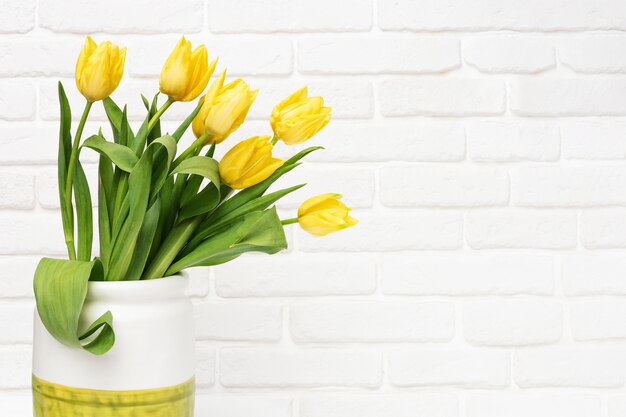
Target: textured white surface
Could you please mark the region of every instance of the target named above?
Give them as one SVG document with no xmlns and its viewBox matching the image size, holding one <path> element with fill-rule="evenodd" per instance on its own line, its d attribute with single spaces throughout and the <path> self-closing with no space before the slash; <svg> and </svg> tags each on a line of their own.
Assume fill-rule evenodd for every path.
<svg viewBox="0 0 626 417">
<path fill-rule="evenodd" d="M 56 80 L 63 79 L 77 118 L 82 102 L 71 75 L 85 33 L 129 46 L 126 75 L 115 98 L 129 104 L 129 116 L 136 122 L 144 111 L 138 93 L 153 94 L 162 62 L 181 32 L 209 46 L 210 56 L 221 56 L 219 67 L 261 89 L 250 119 L 224 146 L 255 134 L 268 134 L 267 116 L 276 102 L 305 82 L 334 108 L 335 120 L 312 143 L 327 146 L 290 178 L 311 184 L 280 204 L 286 216 L 311 192 L 342 191 L 362 223 L 354 229 L 319 240 L 290 229 L 291 251 L 273 257 L 249 256 L 212 270 L 190 271 L 198 326 L 198 417 L 621 417 L 626 415 L 626 11 L 623 0 L 320 0 L 158 0 L 91 2 L 76 0 L 4 0 L 0 2 L 0 325 L 0 402 L 8 416 L 27 417 L 30 412 L 29 386 L 31 347 L 32 274 L 39 256 L 64 254 L 55 180 L 57 116 Z M 169 129 L 192 108 L 193 104 L 172 107 L 163 125 Z M 88 132 L 106 124 L 103 110 L 96 104 Z M 86 151 L 83 157 L 89 177 L 94 179 L 94 154 Z M 293 150 L 276 149 L 283 157 Z"/>
</svg>

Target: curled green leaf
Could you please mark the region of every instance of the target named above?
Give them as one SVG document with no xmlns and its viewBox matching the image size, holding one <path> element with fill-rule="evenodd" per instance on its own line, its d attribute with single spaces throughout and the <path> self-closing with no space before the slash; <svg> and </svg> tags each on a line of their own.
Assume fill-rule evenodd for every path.
<svg viewBox="0 0 626 417">
<path fill-rule="evenodd" d="M 103 271 L 101 263 L 97 260 L 86 262 L 47 258 L 43 258 L 36 269 L 34 281 L 34 289 L 38 312 L 42 322 L 48 331 L 57 341 L 71 347 L 81 348 L 97 355 L 101 355 L 109 351 L 114 344 L 115 336 L 112 325 L 113 316 L 109 311 L 104 314 L 80 334 L 79 322 L 88 289 L 88 281 L 93 280 L 103 280 Z M 90 338 L 89 343 L 82 343 L 86 338 Z"/>
</svg>

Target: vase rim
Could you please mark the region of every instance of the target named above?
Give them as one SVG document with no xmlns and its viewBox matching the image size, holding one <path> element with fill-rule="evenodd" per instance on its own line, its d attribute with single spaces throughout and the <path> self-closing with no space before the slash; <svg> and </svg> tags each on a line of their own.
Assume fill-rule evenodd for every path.
<svg viewBox="0 0 626 417">
<path fill-rule="evenodd" d="M 122 299 L 151 300 L 157 299 L 178 298 L 183 296 L 189 284 L 189 277 L 184 271 L 172 276 L 149 280 L 115 281 L 89 281 L 88 286 L 87 300 Z"/>
</svg>

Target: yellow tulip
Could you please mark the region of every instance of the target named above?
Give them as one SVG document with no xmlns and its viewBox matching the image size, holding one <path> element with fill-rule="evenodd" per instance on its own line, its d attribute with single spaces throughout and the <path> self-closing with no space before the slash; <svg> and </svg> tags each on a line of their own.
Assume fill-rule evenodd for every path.
<svg viewBox="0 0 626 417">
<path fill-rule="evenodd" d="M 333 193 L 328 193 L 313 197 L 303 202 L 298 211 L 298 220 L 301 227 L 306 231 L 317 236 L 323 236 L 352 226 L 358 223 L 358 220 L 349 216 L 351 209 L 338 200 L 343 196 Z"/>
<path fill-rule="evenodd" d="M 168 96 L 171 101 L 190 101 L 196 99 L 205 89 L 217 63 L 217 59 L 213 60 L 209 65 L 208 58 L 208 53 L 206 48 L 203 44 L 192 51 L 192 44 L 183 36 L 179 41 L 172 52 L 167 59 L 161 72 L 159 81 L 160 91 Z"/>
<path fill-rule="evenodd" d="M 273 147 L 268 136 L 255 136 L 241 142 L 236 145 L 225 154 L 219 165 L 220 176 L 225 184 L 234 189 L 242 189 L 250 187 L 259 183 L 267 178 L 283 165 L 284 161 L 272 157 L 272 151 Z"/>
<path fill-rule="evenodd" d="M 273 110 L 270 119 L 270 123 L 276 137 L 288 145 L 294 145 L 308 140 L 328 124 L 331 118 L 331 107 L 324 107 L 324 102 L 322 97 L 308 97 L 308 91 L 306 86 L 291 95 L 276 106 Z"/>
<path fill-rule="evenodd" d="M 108 41 L 103 42 L 99 45 L 94 42 L 92 38 L 88 36 L 77 60 L 75 75 L 76 79 L 76 84 L 80 92 L 88 101 L 93 102 L 104 99 L 112 94 L 119 84 L 123 75 L 126 52 L 126 48 L 121 49 L 117 46 Z"/>
<path fill-rule="evenodd" d="M 212 83 L 207 93 L 200 101 L 204 103 L 200 111 L 192 123 L 192 127 L 195 135 L 199 137 L 206 132 L 210 134 L 208 142 L 221 143 L 243 123 L 252 104 L 257 96 L 258 90 L 251 90 L 248 84 L 241 79 L 237 79 L 224 86 L 225 70 L 216 81 Z"/>
</svg>

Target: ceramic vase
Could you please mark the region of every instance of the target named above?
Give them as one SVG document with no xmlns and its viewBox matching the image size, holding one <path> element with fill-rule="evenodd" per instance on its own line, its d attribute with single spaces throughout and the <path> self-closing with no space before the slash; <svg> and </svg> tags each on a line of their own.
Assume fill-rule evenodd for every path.
<svg viewBox="0 0 626 417">
<path fill-rule="evenodd" d="M 112 312 L 116 340 L 112 349 L 104 355 L 96 356 L 84 350 L 67 347 L 54 339 L 47 331 L 36 312 L 35 316 L 33 348 L 33 397 L 34 417 L 194 417 L 195 336 L 193 307 L 185 292 L 188 285 L 188 276 L 181 276 L 143 281 L 90 282 L 87 296 L 81 318 L 81 326 L 86 326 L 108 310 Z"/>
</svg>

